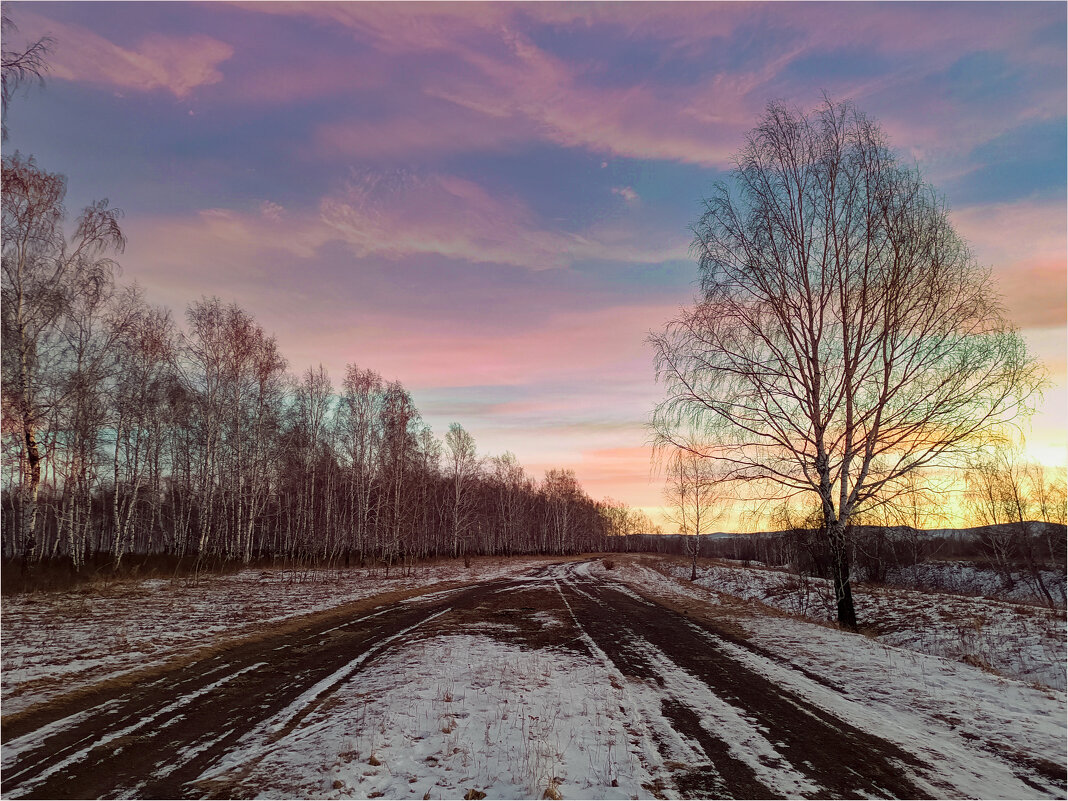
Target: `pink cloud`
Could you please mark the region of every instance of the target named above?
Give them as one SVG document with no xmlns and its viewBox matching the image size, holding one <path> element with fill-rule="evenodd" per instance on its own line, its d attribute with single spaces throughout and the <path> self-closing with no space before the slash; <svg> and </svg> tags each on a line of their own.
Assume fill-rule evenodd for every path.
<svg viewBox="0 0 1068 801">
<path fill-rule="evenodd" d="M 505 3 L 485 3 L 414 2 L 408 3 L 334 3 L 264 2 L 237 4 L 242 8 L 266 13 L 317 19 L 325 24 L 349 28 L 360 38 L 369 41 L 381 50 L 402 53 L 431 50 L 453 50 L 457 40 L 469 35 L 472 30 L 495 30 L 506 24 L 513 13 Z"/>
<path fill-rule="evenodd" d="M 265 251 L 279 251 L 300 258 L 313 256 L 317 248 L 330 239 L 330 231 L 313 218 L 290 216 L 282 205 L 266 200 L 261 203 L 258 214 L 244 214 L 232 210 L 214 208 L 200 211 L 193 217 L 182 219 L 160 219 L 150 225 L 146 235 L 158 244 L 161 237 L 169 240 L 177 246 L 177 253 L 198 249 L 207 252 L 232 254 L 239 258 L 246 254 L 254 260 L 257 253 Z"/>
<path fill-rule="evenodd" d="M 258 214 L 244 214 L 224 209 L 208 209 L 187 217 L 129 218 L 123 226 L 129 241 L 120 262 L 137 271 L 130 275 L 149 290 L 150 302 L 166 304 L 180 316 L 186 306 L 202 294 L 215 294 L 227 300 L 236 300 L 253 308 L 284 304 L 286 299 L 280 298 L 278 277 L 269 273 L 263 256 L 280 253 L 294 259 L 309 258 L 330 236 L 330 232 L 313 218 L 302 218 L 269 201 L 263 201 Z"/>
<path fill-rule="evenodd" d="M 388 77 L 381 69 L 381 63 L 374 60 L 373 54 L 320 52 L 301 52 L 299 60 L 271 60 L 256 64 L 254 68 L 235 76 L 227 82 L 231 97 L 243 103 L 256 102 L 267 104 L 283 104 L 298 100 L 306 101 L 311 98 L 334 96 L 359 90 L 378 89 L 386 84 Z"/>
<path fill-rule="evenodd" d="M 629 380 L 636 372 L 645 379 L 651 374 L 651 357 L 645 342 L 646 331 L 659 326 L 678 311 L 673 307 L 654 305 L 598 307 L 587 311 L 550 314 L 535 325 L 517 326 L 514 331 L 489 336 L 474 328 L 443 324 L 441 320 L 355 311 L 346 317 L 335 318 L 313 331 L 305 323 L 300 347 L 318 355 L 313 359 L 337 364 L 339 369 L 352 358 L 353 343 L 359 343 L 360 352 L 375 354 L 375 364 L 388 365 L 390 373 L 412 388 L 482 386 L 525 386 L 545 382 L 573 382 L 603 389 L 607 381 Z"/>
<path fill-rule="evenodd" d="M 991 266 L 998 281 L 998 288 L 1003 293 L 1009 317 L 1022 328 L 1063 327 L 1068 319 L 1068 307 L 1066 303 L 1068 267 L 1068 233 L 1065 226 L 1065 208 L 1062 202 L 1043 203 L 1023 201 L 1014 203 L 978 205 L 954 211 L 952 216 L 958 231 L 970 245 L 981 263 Z"/>
<path fill-rule="evenodd" d="M 887 126 L 894 143 L 911 148 L 913 157 L 946 153 L 946 140 L 959 150 L 996 137 L 1013 120 L 1063 113 L 1063 93 L 1026 92 L 1014 101 L 1014 113 L 992 118 L 948 97 L 918 107 L 908 84 L 950 66 L 962 53 L 982 50 L 1005 53 L 1032 66 L 1063 65 L 1062 48 L 1028 46 L 1036 19 L 1004 7 L 985 6 L 980 13 L 963 13 L 959 8 L 901 5 L 834 7 L 823 4 L 482 4 L 478 3 L 342 4 L 269 3 L 252 7 L 271 13 L 300 15 L 347 28 L 384 55 L 407 60 L 433 56 L 434 70 L 420 88 L 424 95 L 449 103 L 426 108 L 414 100 L 394 118 L 334 123 L 320 131 L 321 142 L 332 150 L 365 157 L 499 148 L 524 139 L 542 138 L 560 145 L 627 157 L 662 159 L 724 167 L 769 97 L 795 96 L 804 106 L 816 102 L 816 88 L 783 79 L 786 68 L 805 55 L 847 47 L 881 53 L 903 62 L 890 76 L 859 80 L 844 74 L 825 86 L 839 98 L 853 98 L 871 110 L 893 111 Z M 647 81 L 612 87 L 589 85 L 585 62 L 560 60 L 541 49 L 524 33 L 533 23 L 565 30 L 602 29 L 609 38 L 652 41 L 664 49 L 691 58 L 703 57 L 718 37 L 728 37 L 747 25 L 771 31 L 785 43 L 779 52 L 753 69 L 725 69 L 693 85 L 673 86 Z"/>
<path fill-rule="evenodd" d="M 422 254 L 434 254 L 475 263 L 505 264 L 532 269 L 558 268 L 582 259 L 601 259 L 632 262 L 657 262 L 686 256 L 686 243 L 665 241 L 663 234 L 644 236 L 634 229 L 601 227 L 578 234 L 544 229 L 521 200 L 511 196 L 492 193 L 472 181 L 441 173 L 417 173 L 398 170 L 391 172 L 364 171 L 354 178 L 341 195 L 325 198 L 320 204 L 321 219 L 361 257 L 380 256 L 393 259 Z"/>
<path fill-rule="evenodd" d="M 810 46 L 825 49 L 839 47 L 845 42 L 860 44 L 883 53 L 921 53 L 925 60 L 932 58 L 949 61 L 958 57 L 961 50 L 988 50 L 1010 48 L 1015 50 L 1037 52 L 1029 37 L 1035 26 L 1034 18 L 1021 14 L 1010 5 L 986 5 L 963 8 L 948 4 L 799 4 L 776 6 L 771 13 L 780 27 L 803 30 Z"/>
<path fill-rule="evenodd" d="M 317 149 L 362 158 L 407 157 L 456 152 L 500 150 L 539 139 L 617 156 L 662 159 L 722 167 L 737 148 L 742 133 L 760 109 L 743 107 L 725 90 L 719 93 L 705 92 L 717 110 L 714 116 L 680 98 L 678 90 L 639 88 L 606 90 L 578 88 L 546 73 L 538 83 L 536 75 L 528 75 L 520 82 L 503 79 L 488 86 L 480 80 L 444 79 L 448 87 L 429 82 L 420 101 L 413 101 L 409 111 L 381 120 L 355 120 L 323 124 L 316 134 Z"/>
<path fill-rule="evenodd" d="M 330 242 L 346 245 L 356 258 L 394 261 L 413 256 L 439 256 L 475 264 L 498 264 L 536 270 L 563 268 L 579 260 L 594 259 L 628 263 L 654 263 L 687 258 L 688 240 L 681 232 L 676 236 L 652 229 L 645 223 L 621 220 L 595 224 L 581 233 L 561 232 L 544 227 L 517 197 L 492 193 L 477 183 L 443 173 L 397 172 L 364 171 L 353 178 L 343 192 L 323 198 L 315 211 L 291 210 L 269 199 L 260 199 L 256 212 L 214 208 L 179 217 L 140 218 L 128 224 L 129 243 L 125 260 L 139 265 L 139 271 L 166 290 L 180 309 L 192 298 L 179 292 L 180 287 L 199 284 L 221 286 L 220 292 L 271 279 L 263 273 L 265 261 L 278 262 L 278 255 L 300 261 L 315 258 L 320 248 Z"/>
<path fill-rule="evenodd" d="M 424 97 L 444 101 L 430 108 L 414 102 L 397 117 L 376 122 L 360 120 L 323 126 L 318 141 L 332 151 L 365 157 L 498 147 L 523 139 L 544 138 L 565 146 L 588 148 L 617 155 L 720 165 L 730 156 L 740 132 L 759 108 L 738 100 L 737 87 L 762 80 L 751 75 L 718 79 L 699 91 L 650 85 L 611 89 L 581 85 L 583 70 L 550 56 L 519 32 L 522 15 L 546 16 L 556 24 L 605 24 L 616 15 L 574 15 L 542 10 L 539 3 L 529 6 L 469 3 L 391 4 L 316 4 L 268 3 L 252 7 L 274 14 L 298 14 L 345 26 L 384 53 L 413 59 L 431 53 L 452 57 L 423 86 Z M 681 19 L 662 17 L 661 34 L 673 28 L 683 44 L 693 41 L 694 28 L 684 22 L 696 16 L 682 11 Z M 648 8 L 639 13 L 621 10 L 614 23 L 636 31 L 651 20 Z M 719 33 L 729 29 L 717 15 L 703 26 Z"/>
<path fill-rule="evenodd" d="M 504 41 L 506 49 L 503 55 L 494 49 L 464 51 L 463 59 L 479 71 L 473 77 L 451 76 L 425 88 L 426 93 L 495 120 L 524 119 L 527 128 L 558 144 L 629 157 L 666 159 L 722 166 L 736 147 L 737 135 L 751 118 L 753 110 L 736 91 L 736 82 L 747 80 L 746 76 L 712 82 L 699 94 L 688 88 L 639 85 L 611 88 L 582 85 L 582 68 L 569 65 L 543 51 L 519 34 L 509 32 Z"/>
<path fill-rule="evenodd" d="M 416 254 L 434 254 L 476 262 L 498 263 L 538 269 L 562 266 L 567 263 L 567 250 L 580 240 L 569 236 L 539 229 L 526 207 L 516 198 L 492 195 L 479 185 L 467 180 L 444 174 L 419 175 L 402 170 L 389 173 L 364 172 L 351 181 L 342 196 L 323 199 L 320 205 L 321 218 L 360 256 L 383 256 L 393 259 Z"/>
<path fill-rule="evenodd" d="M 139 91 L 166 90 L 180 98 L 186 97 L 196 87 L 218 83 L 223 77 L 217 66 L 232 56 L 234 51 L 229 44 L 205 35 L 178 37 L 159 35 L 145 36 L 134 49 L 126 49 L 82 27 L 55 22 L 33 13 L 20 13 L 18 21 L 22 32 L 34 36 L 50 33 L 57 42 L 54 53 L 49 60 L 51 77 Z"/>
</svg>

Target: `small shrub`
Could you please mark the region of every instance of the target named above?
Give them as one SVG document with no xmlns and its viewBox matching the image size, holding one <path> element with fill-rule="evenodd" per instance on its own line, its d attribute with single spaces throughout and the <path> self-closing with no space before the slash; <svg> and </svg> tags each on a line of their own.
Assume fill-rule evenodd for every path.
<svg viewBox="0 0 1068 801">
<path fill-rule="evenodd" d="M 960 657 L 960 661 L 964 663 L 981 669 L 989 672 L 993 672 L 992 667 L 987 660 L 976 654 L 970 653 L 966 653 Z"/>
</svg>

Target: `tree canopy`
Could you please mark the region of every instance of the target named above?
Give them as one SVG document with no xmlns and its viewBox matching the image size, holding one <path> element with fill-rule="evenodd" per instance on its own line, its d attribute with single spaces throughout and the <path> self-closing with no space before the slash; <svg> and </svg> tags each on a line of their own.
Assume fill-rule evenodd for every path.
<svg viewBox="0 0 1068 801">
<path fill-rule="evenodd" d="M 694 229 L 693 251 L 699 260 L 700 293 L 695 303 L 653 338 L 659 378 L 668 392 L 652 417 L 659 446 L 687 448 L 717 462 L 724 478 L 749 498 L 819 497 L 825 530 L 844 560 L 845 530 L 854 511 L 892 497 L 913 469 L 956 463 L 1007 422 L 1024 412 L 1044 379 L 1018 333 L 1004 317 L 989 269 L 980 266 L 952 226 L 944 201 L 915 168 L 899 162 L 878 125 L 850 104 L 827 101 L 811 115 L 773 102 L 738 154 L 730 182 L 715 186 Z M 854 623 L 846 562 L 836 576 L 840 621 Z"/>
</svg>

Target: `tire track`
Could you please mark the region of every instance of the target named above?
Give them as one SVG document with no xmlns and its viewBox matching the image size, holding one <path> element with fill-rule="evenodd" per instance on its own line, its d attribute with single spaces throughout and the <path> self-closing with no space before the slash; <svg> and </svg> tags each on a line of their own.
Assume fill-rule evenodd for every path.
<svg viewBox="0 0 1068 801">
<path fill-rule="evenodd" d="M 652 795 L 678 794 L 684 797 L 927 797 L 922 777 L 930 768 L 892 744 L 852 727 L 741 664 L 712 630 L 624 589 L 562 565 L 519 580 L 506 579 L 419 597 L 341 622 L 337 617 L 244 642 L 132 687 L 99 689 L 48 711 L 48 717 L 35 719 L 35 731 L 5 731 L 5 767 L 0 789 L 5 797 L 79 798 L 100 797 L 183 798 L 227 791 L 194 782 L 247 737 L 282 736 L 400 642 L 471 629 L 537 649 L 569 648 L 605 661 L 633 681 L 634 711 L 648 730 L 634 736 L 649 737 L 663 759 L 649 768 L 654 782 L 644 787 Z M 545 629 L 530 613 L 570 616 L 576 628 Z"/>
<path fill-rule="evenodd" d="M 830 797 L 930 798 L 930 790 L 910 779 L 909 774 L 923 775 L 929 767 L 899 747 L 848 724 L 749 669 L 722 650 L 687 618 L 593 577 L 569 576 L 561 582 L 569 608 L 593 642 L 627 676 L 665 686 L 662 712 L 679 732 L 698 744 L 716 770 L 703 772 L 694 766 L 676 770 L 673 779 L 680 794 L 702 797 L 712 794 L 739 797 L 771 797 L 797 794 Z M 726 739 L 732 734 L 712 730 L 716 717 L 714 707 L 717 699 L 738 711 L 792 770 L 801 773 L 820 788 L 814 793 L 775 792 L 751 762 L 739 760 Z M 670 678 L 671 663 L 706 687 L 713 698 L 703 704 L 692 694 L 682 698 Z M 760 762 L 774 770 L 774 755 L 760 754 Z M 668 659 L 668 668 L 657 664 L 656 651 Z"/>
<path fill-rule="evenodd" d="M 0 789 L 5 798 L 106 798 L 134 794 L 143 798 L 178 798 L 201 794 L 188 785 L 254 727 L 305 698 L 307 707 L 316 705 L 404 635 L 415 636 L 419 626 L 458 608 L 477 606 L 488 594 L 511 583 L 500 579 L 420 603 L 418 599 L 338 625 L 335 620 L 294 633 L 263 637 L 185 666 L 135 688 L 117 690 L 105 687 L 52 710 L 42 729 L 51 729 L 37 743 L 23 748 L 38 735 L 36 730 L 5 738 L 5 748 L 17 753 L 5 767 Z M 302 705 L 288 719 L 292 726 L 306 711 Z M 71 725 L 59 729 L 48 724 L 69 718 Z"/>
</svg>

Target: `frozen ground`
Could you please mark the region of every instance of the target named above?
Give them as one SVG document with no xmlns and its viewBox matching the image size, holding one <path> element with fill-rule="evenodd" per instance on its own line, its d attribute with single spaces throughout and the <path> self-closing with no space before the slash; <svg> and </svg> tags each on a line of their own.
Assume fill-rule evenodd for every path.
<svg viewBox="0 0 1068 801">
<path fill-rule="evenodd" d="M 641 787 L 652 780 L 642 763 L 641 747 L 628 743 L 629 718 L 619 710 L 632 704 L 617 671 L 598 661 L 560 650 L 529 650 L 485 636 L 455 635 L 408 643 L 342 689 L 295 730 L 272 742 L 271 734 L 284 726 L 290 709 L 265 722 L 198 782 L 204 790 L 217 789 L 231 795 L 253 790 L 258 797 L 361 798 L 461 798 L 472 788 L 486 793 L 491 798 L 539 798 L 550 788 L 567 787 L 573 798 L 625 798 L 648 795 Z"/>
<path fill-rule="evenodd" d="M 975 753 L 1007 755 L 1019 761 L 1040 760 L 1065 771 L 1067 738 L 1065 692 L 1001 677 L 970 664 L 920 652 L 913 647 L 886 646 L 877 640 L 810 623 L 794 617 L 768 616 L 756 608 L 754 614 L 736 613 L 749 641 L 779 658 L 768 658 L 735 646 L 734 655 L 783 687 L 790 687 L 862 729 L 873 730 L 917 754 L 938 761 L 954 789 L 936 795 L 982 798 L 1034 797 L 1034 789 L 1019 788 L 1020 774 L 1011 768 L 991 771 Z M 599 575 L 610 575 L 644 592 L 663 597 L 707 602 L 723 591 L 721 582 L 698 579 L 697 585 L 664 575 L 665 562 L 655 559 L 623 560 L 609 573 L 598 563 L 578 567 Z M 1063 682 L 1064 644 L 1062 617 L 1059 656 L 1045 671 Z M 681 572 L 677 564 L 668 566 L 668 573 Z"/>
<path fill-rule="evenodd" d="M 468 570 L 458 561 L 419 565 L 407 576 L 394 569 L 387 580 L 381 568 L 371 571 L 358 569 L 320 570 L 248 570 L 228 575 L 202 574 L 196 582 L 186 579 L 125 580 L 62 592 L 34 593 L 5 597 L 0 608 L 0 652 L 2 656 L 0 699 L 5 716 L 59 694 L 133 670 L 151 666 L 219 640 L 248 633 L 302 615 L 322 611 L 387 592 L 409 592 L 424 587 L 513 576 L 552 560 L 476 558 Z"/>
<path fill-rule="evenodd" d="M 649 641 L 621 628 L 620 635 L 651 670 L 641 679 L 622 671 L 579 624 L 579 637 L 589 645 L 589 655 L 558 648 L 531 650 L 501 641 L 498 623 L 487 623 L 483 634 L 447 635 L 409 642 L 341 688 L 296 727 L 286 725 L 299 713 L 300 701 L 262 723 L 196 783 L 201 791 L 234 795 L 253 791 L 262 798 L 459 798 L 473 789 L 493 798 L 541 798 L 557 792 L 571 798 L 685 797 L 677 773 L 708 763 L 708 755 L 667 716 L 665 703 L 677 703 L 699 712 L 702 727 L 728 742 L 728 751 L 777 795 L 823 797 L 828 792 L 800 766 L 787 761 L 775 731 L 724 698 Z M 971 665 L 881 644 L 871 639 L 795 619 L 735 610 L 756 651 L 699 631 L 740 664 L 862 731 L 874 732 L 934 767 L 929 773 L 900 766 L 924 793 L 937 797 L 1010 798 L 1044 796 L 1051 788 L 1031 779 L 1035 764 L 1055 773 L 1065 760 L 1065 694 L 999 678 Z M 627 559 L 610 572 L 596 561 L 559 570 L 559 585 L 581 592 L 585 580 L 623 582 L 652 595 L 708 601 L 708 594 Z M 544 624 L 570 635 L 580 620 L 565 599 L 566 614 L 537 613 Z"/>
<path fill-rule="evenodd" d="M 182 673 L 182 691 L 120 690 L 56 711 L 51 720 L 22 731 L 8 727 L 3 752 L 6 797 L 74 790 L 86 797 L 186 796 L 291 798 L 460 798 L 473 789 L 491 798 L 865 797 L 1063 798 L 1065 794 L 1065 692 L 1000 676 L 968 660 L 921 652 L 914 598 L 907 593 L 874 594 L 864 609 L 894 616 L 896 629 L 875 637 L 847 633 L 793 614 L 771 571 L 711 568 L 697 584 L 678 577 L 679 561 L 652 557 L 616 557 L 614 570 L 598 560 L 538 569 L 550 560 L 478 565 L 479 584 L 365 611 L 347 623 L 333 620 L 213 658 L 210 674 Z M 227 627 L 220 587 L 187 587 L 201 633 Z M 266 605 L 241 620 L 241 629 L 297 612 L 273 604 L 251 576 L 237 596 Z M 962 608 L 936 597 L 934 617 L 1004 611 L 978 598 L 960 599 Z M 93 620 L 102 637 L 123 620 L 108 616 L 104 602 Z M 307 592 L 299 612 L 332 604 L 332 595 Z M 452 581 L 452 573 L 427 573 L 424 583 Z M 884 639 L 912 631 L 907 648 Z M 1020 619 L 1021 633 L 1047 618 Z M 53 664 L 62 667 L 61 646 L 52 644 Z M 111 775 L 127 774 L 109 790 L 101 789 Z M 139 613 L 132 599 L 123 613 L 137 620 Z M 342 600 L 362 597 L 355 585 Z M 263 577 L 276 591 L 287 584 Z"/>
<path fill-rule="evenodd" d="M 1010 677 L 1064 691 L 1066 687 L 1066 612 L 1036 606 L 954 594 L 870 585 L 855 585 L 853 591 L 858 620 L 877 641 L 922 653 L 966 661 Z M 816 578 L 799 581 L 797 575 L 774 569 L 736 565 L 699 564 L 697 584 L 704 588 L 817 621 L 832 622 L 836 617 L 833 589 L 829 581 Z M 648 561 L 676 579 L 689 579 L 690 567 L 681 560 L 661 559 Z"/>
</svg>

